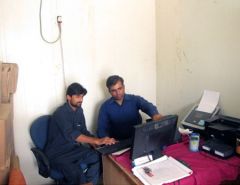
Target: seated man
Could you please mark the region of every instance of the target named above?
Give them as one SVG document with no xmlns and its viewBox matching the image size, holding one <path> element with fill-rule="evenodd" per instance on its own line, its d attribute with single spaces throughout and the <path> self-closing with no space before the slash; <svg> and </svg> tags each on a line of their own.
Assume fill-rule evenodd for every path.
<svg viewBox="0 0 240 185">
<path fill-rule="evenodd" d="M 98 153 L 93 149 L 83 144 L 85 143 L 89 144 L 93 146 L 105 144 L 109 145 L 114 143 L 116 141 L 112 138 L 106 137 L 100 139 L 93 136 L 86 128 L 85 119 L 81 105 L 83 101 L 83 97 L 87 94 L 87 90 L 78 83 L 73 83 L 67 88 L 66 97 L 67 101 L 54 112 L 50 123 L 49 128 L 47 144 L 45 148 L 45 151 L 50 161 L 50 165 L 62 172 L 65 178 L 64 180 L 66 184 L 70 185 L 91 184 L 96 184 L 98 180 L 100 173 L 100 157 Z M 80 163 L 83 163 L 87 165 L 88 169 L 86 173 L 80 168 Z"/>
<path fill-rule="evenodd" d="M 143 98 L 137 95 L 125 94 L 125 90 L 124 81 L 122 77 L 114 75 L 107 78 L 106 85 L 108 90 L 112 97 L 107 100 L 102 104 L 99 112 L 97 133 L 99 137 L 104 137 L 108 136 L 120 140 L 129 138 L 133 136 L 134 127 L 132 126 L 142 123 L 142 118 L 138 110 L 140 110 L 150 116 L 154 120 L 159 120 L 162 116 L 158 112 L 157 107 Z"/>
</svg>

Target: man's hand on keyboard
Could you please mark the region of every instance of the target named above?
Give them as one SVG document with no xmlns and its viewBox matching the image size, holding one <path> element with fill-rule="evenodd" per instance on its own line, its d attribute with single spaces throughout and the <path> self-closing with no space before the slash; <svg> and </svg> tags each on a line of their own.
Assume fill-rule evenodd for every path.
<svg viewBox="0 0 240 185">
<path fill-rule="evenodd" d="M 98 143 L 97 141 L 97 145 L 111 145 L 116 143 L 117 141 L 113 138 L 107 137 L 103 137 L 105 138 L 99 138 Z"/>
</svg>

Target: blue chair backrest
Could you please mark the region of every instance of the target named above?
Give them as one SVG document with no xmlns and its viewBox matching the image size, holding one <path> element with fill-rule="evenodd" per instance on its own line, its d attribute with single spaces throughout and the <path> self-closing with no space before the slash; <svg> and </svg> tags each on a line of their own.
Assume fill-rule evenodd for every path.
<svg viewBox="0 0 240 185">
<path fill-rule="evenodd" d="M 30 128 L 30 133 L 32 140 L 37 148 L 42 149 L 44 149 L 47 139 L 48 131 L 48 125 L 50 121 L 51 117 L 50 115 L 44 115 L 34 120 Z"/>
</svg>

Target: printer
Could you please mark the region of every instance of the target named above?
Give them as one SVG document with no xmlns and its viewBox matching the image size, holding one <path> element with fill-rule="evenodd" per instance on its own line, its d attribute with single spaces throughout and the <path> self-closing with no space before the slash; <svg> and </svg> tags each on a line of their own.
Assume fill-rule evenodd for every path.
<svg viewBox="0 0 240 185">
<path fill-rule="evenodd" d="M 206 121 L 207 120 L 212 118 L 219 114 L 220 110 L 220 107 L 218 106 L 216 106 L 215 110 L 211 113 L 200 111 L 197 110 L 198 106 L 199 105 L 194 105 L 187 115 L 184 118 L 181 122 L 184 128 L 186 129 L 190 129 L 202 135 L 203 136 L 205 135 Z"/>
<path fill-rule="evenodd" d="M 223 158 L 227 158 L 233 156 L 235 153 L 236 144 L 237 136 L 240 131 L 240 119 L 222 115 L 217 115 L 213 117 L 212 118 L 205 121 L 205 141 L 201 147 L 202 150 L 216 156 Z"/>
<path fill-rule="evenodd" d="M 211 118 L 220 113 L 220 108 L 218 104 L 220 95 L 220 93 L 215 91 L 208 90 L 204 90 L 201 100 L 199 103 L 199 104 L 194 105 L 192 108 L 184 118 L 181 122 L 184 128 L 193 130 L 194 132 L 198 132 L 199 134 L 204 135 L 205 133 L 205 122 L 206 120 Z"/>
</svg>

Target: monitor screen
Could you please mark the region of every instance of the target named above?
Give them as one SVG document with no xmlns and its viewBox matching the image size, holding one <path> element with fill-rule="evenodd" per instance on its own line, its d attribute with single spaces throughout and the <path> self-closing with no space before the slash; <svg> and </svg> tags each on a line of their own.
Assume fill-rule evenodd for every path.
<svg viewBox="0 0 240 185">
<path fill-rule="evenodd" d="M 153 160 L 161 156 L 161 151 L 167 146 L 174 143 L 175 134 L 178 117 L 177 115 L 167 115 L 169 116 L 164 116 L 161 120 L 157 121 L 148 122 L 140 125 L 135 126 L 134 139 L 132 148 L 131 153 L 131 159 L 133 160 L 139 157 L 151 154 L 153 156 Z"/>
</svg>

